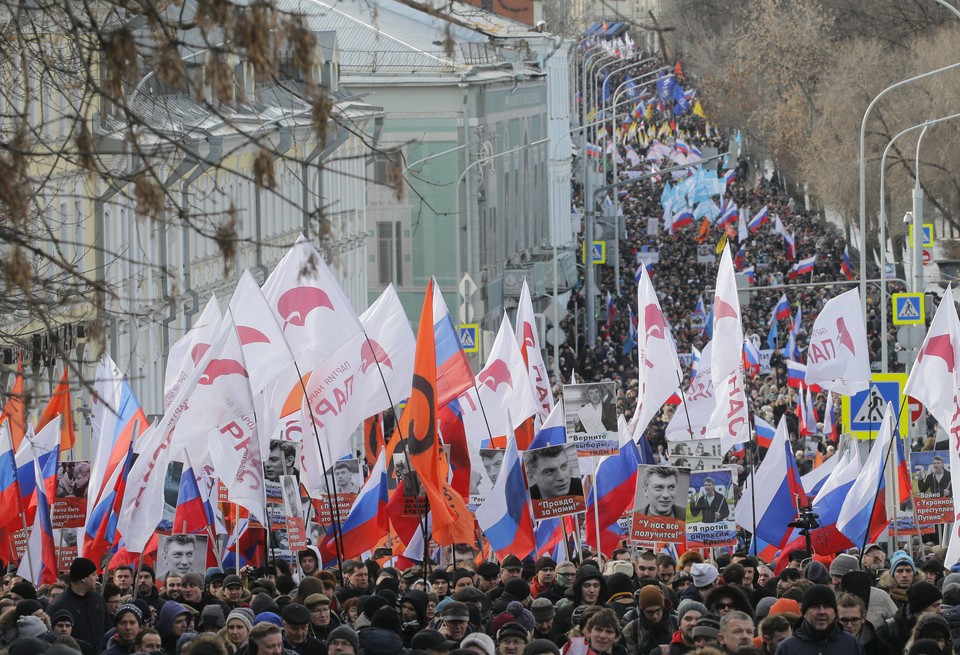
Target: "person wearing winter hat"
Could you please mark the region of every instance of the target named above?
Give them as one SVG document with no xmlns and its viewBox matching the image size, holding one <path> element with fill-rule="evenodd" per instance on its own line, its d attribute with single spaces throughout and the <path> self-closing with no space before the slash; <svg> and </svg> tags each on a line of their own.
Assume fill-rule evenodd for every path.
<svg viewBox="0 0 960 655">
<path fill-rule="evenodd" d="M 341 625 L 331 631 L 327 640 L 327 655 L 358 655 L 359 649 L 359 640 L 355 631 L 347 625 Z"/>
<path fill-rule="evenodd" d="M 842 577 L 847 573 L 860 570 L 859 561 L 855 556 L 844 553 L 837 556 L 831 564 L 829 568 L 829 572 L 831 580 L 830 584 L 836 592 L 840 591 Z"/>
<path fill-rule="evenodd" d="M 281 613 L 282 623 L 284 648 L 292 650 L 303 655 L 312 655 L 321 649 L 323 643 L 310 633 L 310 612 L 303 604 L 291 603 L 284 607 Z"/>
<path fill-rule="evenodd" d="M 907 591 L 915 580 L 916 571 L 913 559 L 905 551 L 897 550 L 890 559 L 890 570 L 881 574 L 876 586 L 888 593 L 898 608 L 907 603 Z"/>
<path fill-rule="evenodd" d="M 578 607 L 598 605 L 602 604 L 605 591 L 605 583 L 600 571 L 592 566 L 582 565 L 577 571 L 572 591 L 572 602 L 561 607 L 557 612 L 555 622 L 559 629 L 564 633 L 568 632 L 573 626 L 572 614 Z"/>
<path fill-rule="evenodd" d="M 496 650 L 496 646 L 493 639 L 487 634 L 480 632 L 475 632 L 465 637 L 461 644 L 461 649 L 469 650 L 478 655 L 495 655 Z"/>
<path fill-rule="evenodd" d="M 191 615 L 191 611 L 186 607 L 174 601 L 167 601 L 162 607 L 156 623 L 156 627 L 161 637 L 164 651 L 169 655 L 176 655 L 176 645 L 179 638 L 188 628 Z"/>
<path fill-rule="evenodd" d="M 713 615 L 708 614 L 701 617 L 697 622 L 691 633 L 697 649 L 708 647 L 716 647 L 718 642 L 719 632 L 719 618 Z"/>
<path fill-rule="evenodd" d="M 690 574 L 694 583 L 685 588 L 680 594 L 680 600 L 689 599 L 702 603 L 704 600 L 704 594 L 714 587 L 718 584 L 719 573 L 716 567 L 708 563 L 694 563 L 691 567 Z"/>
<path fill-rule="evenodd" d="M 103 597 L 95 591 L 97 583 L 97 565 L 87 558 L 78 557 L 71 564 L 69 572 L 70 581 L 69 588 L 58 596 L 47 608 L 47 614 L 51 616 L 60 610 L 65 609 L 69 611 L 73 619 L 73 637 L 79 641 L 84 641 L 95 646 L 100 644 L 109 625 L 105 603 Z"/>
<path fill-rule="evenodd" d="M 101 655 L 127 655 L 133 651 L 135 640 L 143 625 L 144 618 L 141 608 L 131 603 L 125 603 L 118 609 L 113 618 L 115 633 L 109 640 L 107 649 Z"/>
<path fill-rule="evenodd" d="M 878 636 L 891 645 L 896 654 L 903 652 L 911 634 L 920 616 L 926 613 L 939 613 L 942 600 L 941 590 L 929 582 L 915 582 L 907 591 L 907 603 L 900 608 L 891 620 L 886 621 L 877 630 Z"/>
<path fill-rule="evenodd" d="M 679 605 L 677 611 L 678 628 L 671 637 L 668 651 L 670 655 L 685 655 L 696 648 L 693 636 L 693 630 L 700 618 L 708 614 L 708 610 L 703 604 L 690 600 L 684 600 Z"/>
<path fill-rule="evenodd" d="M 630 652 L 649 653 L 655 646 L 668 644 L 671 640 L 676 628 L 669 611 L 668 602 L 660 588 L 657 584 L 647 584 L 640 589 L 637 594 L 637 603 L 640 611 L 636 618 L 628 622 L 623 631 L 623 638 Z M 606 605 L 609 609 L 612 604 Z"/>
<path fill-rule="evenodd" d="M 546 639 L 555 643 L 560 634 L 555 627 L 554 620 L 556 612 L 554 605 L 546 598 L 541 597 L 534 600 L 530 607 L 530 611 L 534 619 L 534 627 L 532 634 L 532 639 Z"/>
<path fill-rule="evenodd" d="M 802 598 L 801 609 L 803 613 L 803 619 L 792 635 L 781 643 L 777 651 L 778 655 L 841 655 L 863 653 L 863 648 L 857 639 L 843 629 L 837 619 L 838 607 L 836 596 L 833 590 L 827 585 L 816 584 L 807 588 Z"/>
<path fill-rule="evenodd" d="M 523 626 L 518 623 L 512 622 L 507 622 L 496 631 L 497 645 L 497 651 L 498 655 L 521 655 L 529 640 L 529 633 Z"/>
<path fill-rule="evenodd" d="M 226 618 L 225 627 L 220 633 L 225 639 L 236 651 L 246 642 L 253 625 L 253 612 L 248 608 L 238 608 L 231 611 Z"/>
<path fill-rule="evenodd" d="M 548 556 L 543 556 L 536 560 L 534 567 L 536 574 L 531 582 L 531 594 L 535 599 L 543 592 L 551 588 L 556 580 L 556 561 Z"/>
<path fill-rule="evenodd" d="M 199 633 L 210 632 L 217 632 L 227 624 L 222 609 L 219 605 L 209 605 L 204 607 L 200 614 L 197 624 L 197 629 Z"/>
<path fill-rule="evenodd" d="M 33 584 L 26 580 L 22 580 L 11 586 L 9 593 L 10 598 L 17 602 L 24 600 L 37 600 L 37 591 Z"/>
<path fill-rule="evenodd" d="M 615 573 L 608 576 L 606 582 L 606 599 L 605 597 L 606 606 L 614 610 L 617 614 L 619 619 L 623 619 L 627 612 L 634 608 L 634 602 L 633 595 L 635 587 L 632 579 L 623 573 Z"/>
<path fill-rule="evenodd" d="M 442 624 L 438 630 L 449 639 L 459 644 L 464 637 L 470 632 L 469 624 L 470 618 L 469 608 L 463 602 L 449 600 L 440 612 Z"/>
<path fill-rule="evenodd" d="M 557 645 L 550 640 L 539 638 L 531 641 L 525 648 L 522 655 L 560 655 L 560 650 Z"/>
<path fill-rule="evenodd" d="M 731 611 L 740 611 L 749 615 L 755 621 L 755 613 L 754 609 L 739 588 L 731 585 L 723 585 L 710 590 L 706 595 L 704 604 L 710 612 L 721 617 Z"/>
<path fill-rule="evenodd" d="M 828 569 L 820 562 L 813 560 L 808 563 L 804 569 L 803 574 L 804 578 L 818 584 L 830 585 L 831 579 Z"/>
<path fill-rule="evenodd" d="M 938 614 L 932 613 L 927 613 L 918 618 L 910 640 L 905 647 L 908 651 L 915 642 L 925 639 L 930 639 L 936 641 L 939 645 L 942 655 L 953 655 L 953 648 L 951 631 L 948 623 L 945 618 Z"/>
<path fill-rule="evenodd" d="M 954 651 L 943 648 L 936 640 L 925 638 L 914 642 L 906 653 L 906 655 L 950 655 Z"/>
</svg>

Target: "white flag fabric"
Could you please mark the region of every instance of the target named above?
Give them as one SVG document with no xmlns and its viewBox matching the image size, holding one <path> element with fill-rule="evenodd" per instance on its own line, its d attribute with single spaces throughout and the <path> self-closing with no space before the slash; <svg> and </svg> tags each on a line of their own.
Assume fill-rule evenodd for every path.
<svg viewBox="0 0 960 655">
<path fill-rule="evenodd" d="M 661 309 L 656 293 L 645 266 L 641 266 L 638 286 L 637 341 L 638 365 L 638 377 L 637 406 L 629 425 L 633 441 L 639 438 L 666 401 L 673 394 L 683 377 L 679 360 L 669 327 Z"/>
<path fill-rule="evenodd" d="M 520 353 L 516 338 L 508 317 L 504 315 L 501 325 L 485 365 L 475 378 L 475 386 L 466 390 L 459 398 L 467 441 L 477 442 L 487 438 L 507 435 L 531 416 L 539 413 L 539 404 L 536 400 L 533 389 L 529 382 L 529 375 Z"/>
<path fill-rule="evenodd" d="M 683 393 L 682 404 L 678 406 L 666 428 L 665 434 L 668 441 L 687 441 L 693 439 L 705 438 L 708 423 L 716 405 L 716 401 L 711 374 L 712 368 L 711 364 L 713 340 L 705 345 L 701 354 L 699 367 L 688 389 Z"/>
<path fill-rule="evenodd" d="M 904 394 L 920 402 L 948 434 L 949 452 L 951 471 L 960 471 L 960 378 L 960 323 L 954 303 L 952 285 L 946 290 L 925 338 L 904 389 Z M 949 540 L 946 561 L 955 562 L 960 558 L 960 522 L 952 521 L 951 528 L 953 535 Z M 960 474 L 952 477 L 952 494 L 955 514 L 960 511 Z"/>
<path fill-rule="evenodd" d="M 817 384 L 825 389 L 850 396 L 868 388 L 871 376 L 866 330 L 861 311 L 859 290 L 855 288 L 827 301 L 817 317 L 809 336 L 806 362 L 807 368 L 805 382 L 808 387 Z"/>
<path fill-rule="evenodd" d="M 222 317 L 216 297 L 211 295 L 203 311 L 194 323 L 192 328 L 171 347 L 168 355 L 164 386 L 164 412 L 168 409 L 174 397 L 196 366 L 201 356 L 206 352 L 220 328 Z"/>
<path fill-rule="evenodd" d="M 713 342 L 719 346 L 713 348 L 711 356 L 711 374 L 716 400 L 716 405 L 707 427 L 707 438 L 721 438 L 721 450 L 724 454 L 734 445 L 746 442 L 749 437 L 749 416 L 744 382 L 742 349 L 741 345 L 744 341 L 735 273 L 728 243 L 722 254 L 719 267 L 713 307 Z"/>
<path fill-rule="evenodd" d="M 749 235 L 746 218 L 747 210 L 748 209 L 744 208 L 739 212 L 738 221 L 738 241 L 741 245 L 748 239 Z"/>
<path fill-rule="evenodd" d="M 301 235 L 295 244 L 278 264 L 262 286 L 263 294 L 275 313 L 278 322 L 292 349 L 301 371 L 311 370 L 322 363 L 339 347 L 362 330 L 359 317 L 336 278 L 315 248 Z"/>
<path fill-rule="evenodd" d="M 549 374 L 544 363 L 531 299 L 526 279 L 524 280 L 516 315 L 516 337 L 523 359 L 526 364 L 530 380 L 533 387 L 539 410 L 540 423 L 546 420 L 554 406 L 554 400 L 551 387 Z"/>
<path fill-rule="evenodd" d="M 255 397 L 275 378 L 279 370 L 286 369 L 292 361 L 292 350 L 260 288 L 250 271 L 246 269 L 239 280 L 227 309 L 232 316 L 242 350 L 243 364 L 249 376 L 249 385 L 252 393 Z"/>
<path fill-rule="evenodd" d="M 837 522 L 837 530 L 855 544 L 863 544 L 865 540 L 875 538 L 881 524 L 888 522 L 882 479 L 887 461 L 887 456 L 893 446 L 893 426 L 897 419 L 892 403 L 887 402 L 886 407 L 877 438 L 874 442 L 861 472 L 844 499 Z"/>
<path fill-rule="evenodd" d="M 166 433 L 158 429 L 159 424 L 153 424 L 136 439 L 134 450 L 138 456 L 129 472 L 119 516 L 117 520 L 117 531 L 123 536 L 125 545 L 129 552 L 140 554 L 163 516 L 164 500 L 164 481 L 168 464 L 171 458 L 165 444 Z"/>
<path fill-rule="evenodd" d="M 394 288 L 391 284 L 360 318 L 365 331 L 354 336 L 311 374 L 303 401 L 302 414 L 304 418 L 301 478 L 311 496 L 316 497 L 328 493 L 324 480 L 324 463 L 329 470 L 336 461 L 349 451 L 350 437 L 363 420 L 408 397 L 411 390 L 416 343 L 416 339 Z M 321 458 L 318 440 L 323 449 Z"/>
</svg>

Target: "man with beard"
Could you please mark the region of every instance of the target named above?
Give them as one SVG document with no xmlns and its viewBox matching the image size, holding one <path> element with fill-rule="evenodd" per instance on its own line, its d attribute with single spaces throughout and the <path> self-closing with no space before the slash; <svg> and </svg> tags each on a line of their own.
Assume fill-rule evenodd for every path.
<svg viewBox="0 0 960 655">
<path fill-rule="evenodd" d="M 136 578 L 136 597 L 145 601 L 150 608 L 152 613 L 151 622 L 155 622 L 164 601 L 160 598 L 158 590 L 155 583 L 155 574 L 153 569 L 147 565 L 143 565 L 138 572 Z"/>
</svg>

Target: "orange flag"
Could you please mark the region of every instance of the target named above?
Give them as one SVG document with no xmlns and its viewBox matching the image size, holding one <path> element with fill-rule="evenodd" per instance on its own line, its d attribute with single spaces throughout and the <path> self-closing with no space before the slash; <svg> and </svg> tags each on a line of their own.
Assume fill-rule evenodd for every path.
<svg viewBox="0 0 960 655">
<path fill-rule="evenodd" d="M 364 434 L 365 460 L 370 470 L 375 464 L 380 452 L 384 447 L 383 418 L 383 413 L 379 413 L 364 420 Z"/>
<path fill-rule="evenodd" d="M 13 443 L 13 451 L 16 452 L 24 438 L 26 429 L 26 412 L 24 398 L 24 385 L 22 373 L 22 359 L 18 365 L 18 372 L 14 383 L 0 416 L 0 425 L 5 421 L 9 421 L 10 432 Z"/>
<path fill-rule="evenodd" d="M 58 416 L 62 417 L 60 427 L 60 450 L 64 451 L 73 447 L 75 442 L 75 436 L 71 406 L 70 389 L 68 377 L 69 366 L 65 364 L 61 378 L 50 400 L 43 411 L 35 428 L 37 432 Z"/>
<path fill-rule="evenodd" d="M 698 243 L 703 243 L 706 239 L 709 233 L 710 227 L 710 223 L 708 219 L 704 218 L 700 226 L 696 239 Z"/>
<path fill-rule="evenodd" d="M 433 312 L 433 280 L 427 288 L 419 324 L 411 394 L 398 426 L 406 441 L 410 462 L 427 496 L 432 514 L 433 539 L 441 546 L 457 543 L 471 543 L 474 539 L 473 531 L 474 521 L 461 496 L 447 482 L 448 466 L 440 445 L 437 428 L 437 375 Z"/>
</svg>

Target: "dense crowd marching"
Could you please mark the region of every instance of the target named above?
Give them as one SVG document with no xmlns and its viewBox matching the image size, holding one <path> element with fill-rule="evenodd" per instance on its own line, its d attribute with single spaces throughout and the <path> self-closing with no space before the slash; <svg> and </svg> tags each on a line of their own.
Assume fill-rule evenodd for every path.
<svg viewBox="0 0 960 655">
<path fill-rule="evenodd" d="M 299 552 L 296 571 L 283 561 L 232 572 L 216 568 L 157 578 L 150 566 L 105 566 L 78 557 L 58 583 L 37 587 L 12 572 L 3 577 L 0 592 L 0 646 L 12 655 L 121 655 L 137 652 L 171 655 L 421 655 L 561 655 L 663 655 L 949 654 L 960 648 L 960 565 L 943 562 L 941 550 L 918 544 L 916 552 L 895 551 L 888 563 L 885 548 L 871 543 L 861 550 L 824 556 L 797 549 L 786 554 L 777 568 L 740 549 L 732 553 L 687 551 L 679 556 L 619 548 L 608 558 L 584 549 L 569 561 L 509 555 L 499 563 L 470 558 L 432 571 L 417 565 L 403 570 L 372 560 L 349 560 L 324 570 L 314 546 Z M 706 337 L 691 317 L 700 296 L 709 302 L 714 264 L 695 264 L 698 245 L 715 244 L 724 232 L 716 226 L 647 234 L 647 219 L 660 217 L 663 181 L 630 185 L 620 199 L 627 235 L 621 244 L 621 291 L 610 325 L 600 315 L 597 347 L 586 344 L 582 288 L 574 292 L 562 328 L 577 341 L 561 348 L 555 394 L 570 380 L 619 382 L 619 408 L 629 418 L 636 403 L 637 362 L 627 343 L 629 308 L 636 297 L 637 252 L 646 247 L 658 250 L 653 282 L 681 353 L 705 346 Z M 796 259 L 817 254 L 816 271 L 803 282 L 840 282 L 844 238 L 789 197 L 777 183 L 756 172 L 742 156 L 725 197 L 753 213 L 766 204 L 797 237 Z M 744 331 L 765 341 L 773 308 L 784 289 L 792 305 L 801 305 L 807 329 L 825 301 L 839 293 L 840 286 L 798 286 L 787 275 L 794 260 L 787 258 L 782 237 L 765 226 L 749 235 L 741 266 L 756 266 L 756 286 L 784 286 L 753 291 L 743 313 Z M 796 391 L 788 385 L 784 356 L 778 351 L 772 355 L 770 373 L 748 379 L 752 409 L 773 423 L 786 415 L 793 440 L 797 438 Z M 676 119 L 672 135 L 700 148 L 726 148 L 725 137 L 692 111 L 676 118 L 670 108 L 652 108 L 644 119 L 655 126 Z M 880 340 L 892 336 L 879 325 L 877 294 L 871 294 L 868 327 L 871 361 L 879 360 Z M 664 430 L 673 410 L 668 405 L 646 431 L 655 452 L 666 459 Z M 613 265 L 597 267 L 601 294 L 616 289 Z M 644 65 L 612 75 L 611 86 L 655 69 Z M 628 145 L 644 155 L 640 145 L 618 137 L 615 148 L 626 158 Z M 583 210 L 583 189 L 576 183 L 574 205 Z M 608 154 L 603 158 L 609 184 L 614 181 Z M 821 417 L 827 397 L 820 393 L 815 400 Z M 603 142 L 596 128 L 590 129 L 589 141 Z M 915 449 L 933 446 L 920 440 Z"/>
</svg>

